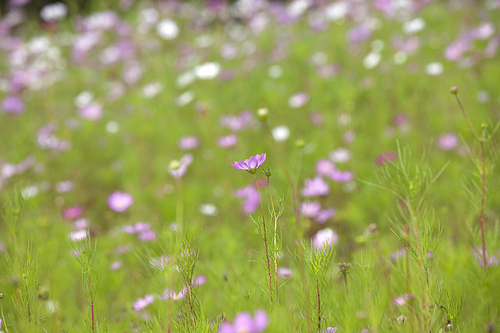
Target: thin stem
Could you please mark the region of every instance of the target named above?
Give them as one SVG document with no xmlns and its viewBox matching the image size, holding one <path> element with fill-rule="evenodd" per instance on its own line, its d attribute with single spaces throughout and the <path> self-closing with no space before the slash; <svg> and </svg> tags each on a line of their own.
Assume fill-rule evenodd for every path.
<svg viewBox="0 0 500 333">
<path fill-rule="evenodd" d="M 89 290 L 91 307 L 92 328 L 92 332 L 95 333 L 95 321 L 94 308 L 93 295 L 91 279 L 90 267 L 88 271 Z"/>
<path fill-rule="evenodd" d="M 461 102 L 458 96 L 458 94 L 455 94 L 456 99 L 459 106 L 463 114 L 467 121 L 469 126 L 476 137 L 477 138 L 479 139 L 479 136 L 472 124 Z"/>
<path fill-rule="evenodd" d="M 481 237 L 482 241 L 483 263 L 486 278 L 488 274 L 488 264 L 486 252 L 485 238 L 484 223 L 484 217 L 485 199 L 486 195 L 485 174 L 485 160 L 484 137 L 484 133 L 480 140 L 481 148 L 481 159 L 482 169 L 481 173 L 482 193 L 481 204 L 480 217 Z"/>
<path fill-rule="evenodd" d="M 280 214 L 276 213 L 274 204 L 270 189 L 270 181 L 268 176 L 267 181 L 267 191 L 269 195 L 274 222 L 274 249 L 273 253 L 276 251 L 277 247 L 277 225 Z M 274 254 L 275 284 L 276 298 L 276 302 L 279 302 L 278 285 L 278 272 L 277 258 L 276 254 Z"/>
<path fill-rule="evenodd" d="M 183 188 L 182 179 L 180 178 L 176 178 L 177 195 L 176 210 L 176 222 L 180 227 L 184 227 L 183 222 Z"/>
<path fill-rule="evenodd" d="M 0 308 L 3 320 L 4 325 L 5 327 L 6 333 L 10 333 L 9 332 L 8 326 L 5 320 L 5 317 L 3 307 L 3 303 L 1 298 L 0 300 Z"/>
<path fill-rule="evenodd" d="M 319 278 L 317 278 L 316 281 L 317 300 L 318 310 L 318 331 L 321 331 L 321 306 L 320 295 Z"/>
<path fill-rule="evenodd" d="M 346 293 L 346 296 L 348 296 L 348 288 L 347 279 L 347 275 L 345 274 L 343 274 L 344 281 Z"/>
<path fill-rule="evenodd" d="M 260 188 L 256 177 L 254 173 L 254 175 L 255 183 L 258 191 L 259 199 L 262 213 L 263 233 L 263 237 L 265 245 L 267 263 L 268 269 L 269 279 L 270 295 L 271 303 L 273 303 L 272 281 L 272 277 L 271 270 L 269 255 L 267 238 L 267 234 L 265 221 L 265 217 L 263 205 L 261 195 Z"/>
</svg>

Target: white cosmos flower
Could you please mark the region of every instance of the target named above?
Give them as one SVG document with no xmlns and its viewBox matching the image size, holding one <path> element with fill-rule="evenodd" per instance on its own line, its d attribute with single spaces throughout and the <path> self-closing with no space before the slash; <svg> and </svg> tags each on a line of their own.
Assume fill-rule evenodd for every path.
<svg viewBox="0 0 500 333">
<path fill-rule="evenodd" d="M 169 19 L 165 19 L 161 21 L 157 25 L 156 29 L 158 34 L 162 39 L 169 40 L 175 39 L 178 35 L 179 33 L 179 28 L 175 22 Z"/>
<path fill-rule="evenodd" d="M 203 80 L 209 80 L 214 78 L 217 77 L 220 71 L 220 66 L 218 63 L 214 62 L 209 62 L 195 67 L 194 69 L 194 73 L 197 78 Z"/>
<path fill-rule="evenodd" d="M 426 67 L 426 72 L 428 75 L 435 76 L 440 75 L 443 71 L 443 66 L 442 64 L 438 62 L 433 62 L 435 63 L 429 63 Z"/>
<path fill-rule="evenodd" d="M 63 3 L 62 2 L 58 2 L 58 3 L 49 4 L 43 7 L 40 13 L 40 17 L 45 21 L 54 21 L 63 19 L 67 15 L 68 11 L 68 7 Z"/>
<path fill-rule="evenodd" d="M 363 60 L 363 66 L 367 69 L 371 69 L 377 66 L 379 63 L 381 59 L 381 57 L 380 53 L 374 52 L 370 52 Z"/>
<path fill-rule="evenodd" d="M 415 18 L 415 19 L 408 21 L 403 24 L 403 31 L 407 34 L 413 34 L 420 31 L 424 29 L 426 25 L 425 21 L 421 18 Z"/>
<path fill-rule="evenodd" d="M 272 135 L 275 141 L 280 142 L 286 141 L 288 139 L 290 135 L 290 131 L 288 127 L 284 125 L 279 125 L 281 126 L 274 127 L 272 130 Z"/>
</svg>

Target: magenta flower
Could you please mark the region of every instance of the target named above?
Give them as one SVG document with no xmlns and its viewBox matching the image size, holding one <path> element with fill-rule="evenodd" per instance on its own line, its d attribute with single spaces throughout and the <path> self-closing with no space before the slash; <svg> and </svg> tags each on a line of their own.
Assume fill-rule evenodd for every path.
<svg viewBox="0 0 500 333">
<path fill-rule="evenodd" d="M 150 264 L 154 267 L 160 270 L 164 270 L 169 262 L 170 260 L 168 255 L 162 255 L 161 257 L 157 258 L 151 258 L 149 261 Z"/>
<path fill-rule="evenodd" d="M 262 154 L 257 154 L 256 156 L 252 156 L 244 161 L 236 161 L 232 164 L 231 165 L 236 169 L 240 170 L 247 171 L 252 174 L 255 174 L 257 168 L 261 166 L 264 162 L 266 158 L 266 154 Z"/>
<path fill-rule="evenodd" d="M 66 220 L 74 220 L 80 217 L 83 212 L 83 209 L 79 206 L 72 206 L 65 208 L 62 212 L 62 218 Z"/>
<path fill-rule="evenodd" d="M 335 333 L 337 331 L 337 327 L 328 327 L 325 332 L 324 330 L 323 333 Z"/>
<path fill-rule="evenodd" d="M 376 157 L 375 161 L 376 165 L 381 166 L 388 162 L 392 162 L 396 160 L 397 158 L 397 153 L 395 152 L 383 152 Z"/>
<path fill-rule="evenodd" d="M 149 306 L 154 300 L 155 299 L 154 295 L 147 295 L 143 298 L 139 298 L 133 305 L 133 309 L 136 311 L 140 311 L 143 310 Z"/>
<path fill-rule="evenodd" d="M 109 195 L 107 200 L 108 206 L 111 210 L 116 211 L 114 212 L 122 213 L 126 210 L 133 204 L 134 200 L 132 196 L 128 193 L 119 191 L 117 191 Z"/>
<path fill-rule="evenodd" d="M 196 136 L 183 136 L 185 137 L 181 137 L 178 142 L 178 147 L 183 150 L 192 150 L 199 146 L 199 138 Z"/>
<path fill-rule="evenodd" d="M 256 310 L 254 318 L 247 312 L 243 312 L 236 315 L 232 324 L 225 322 L 220 325 L 218 333 L 237 333 L 241 332 L 250 333 L 259 333 L 264 331 L 268 327 L 269 323 L 267 313 L 263 310 Z"/>
<path fill-rule="evenodd" d="M 314 218 L 319 213 L 321 209 L 321 205 L 319 201 L 312 201 L 314 202 L 309 201 L 305 201 L 301 203 L 301 205 L 300 210 L 302 215 L 307 218 Z"/>
</svg>

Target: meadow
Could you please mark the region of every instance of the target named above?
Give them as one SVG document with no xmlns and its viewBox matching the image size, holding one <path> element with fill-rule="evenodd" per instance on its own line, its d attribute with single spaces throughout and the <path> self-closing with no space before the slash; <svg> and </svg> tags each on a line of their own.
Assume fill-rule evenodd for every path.
<svg viewBox="0 0 500 333">
<path fill-rule="evenodd" d="M 0 22 L 0 332 L 215 332 L 224 333 L 296 332 L 500 332 L 500 208 L 498 156 L 500 105 L 500 1 L 364 0 L 296 0 L 288 2 L 252 0 L 192 2 L 119 0 L 90 2 L 86 13 L 79 13 L 75 2 L 48 4 L 39 13 L 26 10 L 30 0 L 11 0 Z"/>
</svg>

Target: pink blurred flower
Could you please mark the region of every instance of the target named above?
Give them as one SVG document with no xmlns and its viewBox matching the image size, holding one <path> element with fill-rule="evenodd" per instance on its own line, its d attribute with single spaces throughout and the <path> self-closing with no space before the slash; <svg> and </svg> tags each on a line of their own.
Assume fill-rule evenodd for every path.
<svg viewBox="0 0 500 333">
<path fill-rule="evenodd" d="M 321 176 L 322 175 L 318 175 L 312 179 L 305 179 L 304 183 L 304 187 L 301 191 L 301 195 L 305 197 L 323 196 L 327 195 L 330 191 L 329 185 L 325 182 Z"/>
<path fill-rule="evenodd" d="M 113 261 L 110 267 L 111 269 L 115 271 L 121 268 L 122 264 L 122 262 L 118 260 L 114 260 L 116 261 Z"/>
<path fill-rule="evenodd" d="M 199 144 L 199 138 L 196 136 L 183 136 L 185 137 L 181 137 L 178 142 L 178 147 L 183 150 L 191 150 L 196 148 Z"/>
<path fill-rule="evenodd" d="M 112 193 L 112 194 L 108 196 L 107 201 L 108 207 L 112 210 L 119 213 L 123 213 L 125 211 L 133 204 L 134 200 L 132 196 L 128 193 L 119 191 L 117 191 Z"/>
<path fill-rule="evenodd" d="M 458 146 L 459 142 L 458 136 L 454 133 L 445 133 L 441 135 L 440 135 L 437 140 L 437 144 L 440 149 L 444 151 L 449 151 L 454 149 Z"/>
<path fill-rule="evenodd" d="M 252 184 L 247 186 L 233 191 L 233 195 L 235 198 L 244 199 L 243 206 L 243 210 L 245 214 L 249 214 L 254 213 L 257 209 L 259 205 L 259 197 L 258 192 L 254 185 Z"/>
<path fill-rule="evenodd" d="M 376 165 L 381 166 L 390 161 L 392 162 L 396 160 L 397 158 L 397 153 L 395 152 L 383 152 L 378 155 L 375 160 Z"/>
<path fill-rule="evenodd" d="M 218 333 L 237 333 L 241 332 L 250 333 L 261 333 L 268 327 L 269 323 L 268 316 L 264 310 L 257 310 L 253 318 L 248 312 L 242 312 L 236 315 L 234 319 L 232 324 L 227 322 L 223 322 L 220 326 Z"/>
<path fill-rule="evenodd" d="M 224 148 L 228 148 L 232 147 L 236 144 L 238 140 L 236 135 L 234 134 L 228 134 L 228 135 L 220 137 L 217 139 L 217 143 L 219 147 Z"/>
<path fill-rule="evenodd" d="M 133 309 L 136 311 L 140 311 L 143 310 L 149 306 L 150 305 L 151 305 L 155 298 L 154 295 L 147 295 L 143 298 L 139 298 L 133 305 Z"/>
<path fill-rule="evenodd" d="M 193 159 L 193 155 L 191 154 L 186 154 L 178 161 L 175 160 L 170 163 L 169 170 L 168 170 L 171 175 L 176 179 L 178 179 L 182 177 L 187 171 L 187 167 L 192 163 Z"/>
<path fill-rule="evenodd" d="M 78 109 L 78 115 L 82 118 L 93 121 L 96 121 L 102 118 L 103 113 L 103 109 L 101 105 L 98 103 L 94 102 L 84 106 Z"/>
<path fill-rule="evenodd" d="M 76 206 L 71 206 L 64 209 L 63 208 L 62 214 L 62 218 L 66 220 L 74 220 L 80 217 L 83 212 L 83 210 L 80 206 L 74 205 Z"/>
<path fill-rule="evenodd" d="M 7 113 L 17 115 L 23 113 L 25 109 L 25 106 L 22 100 L 18 97 L 14 95 L 10 95 L 12 96 L 7 96 L 2 102 L 2 108 L 5 113 Z"/>
<path fill-rule="evenodd" d="M 254 119 L 253 114 L 249 111 L 242 111 L 238 116 L 230 115 L 224 115 L 219 118 L 219 122 L 222 127 L 227 128 L 235 132 L 240 131 L 246 128 Z"/>
<path fill-rule="evenodd" d="M 322 248 L 326 247 L 330 247 L 338 244 L 339 240 L 338 236 L 336 232 L 329 228 L 325 228 L 325 229 L 320 230 L 313 236 L 312 241 L 313 247 L 321 249 Z"/>
<path fill-rule="evenodd" d="M 171 289 L 165 289 L 163 293 L 164 294 L 158 295 L 158 297 L 159 299 L 163 301 L 171 299 L 171 300 L 176 301 L 181 300 L 185 297 L 187 290 L 187 288 L 185 287 L 181 289 L 182 290 L 178 293 L 176 293 L 175 290 Z"/>
<path fill-rule="evenodd" d="M 295 94 L 289 98 L 288 105 L 292 108 L 298 108 L 306 104 L 309 100 L 309 96 L 307 93 L 303 92 L 300 92 Z"/>
<path fill-rule="evenodd" d="M 285 279 L 290 279 L 293 275 L 293 271 L 290 269 L 283 267 L 279 267 L 277 271 L 278 276 Z"/>
</svg>

